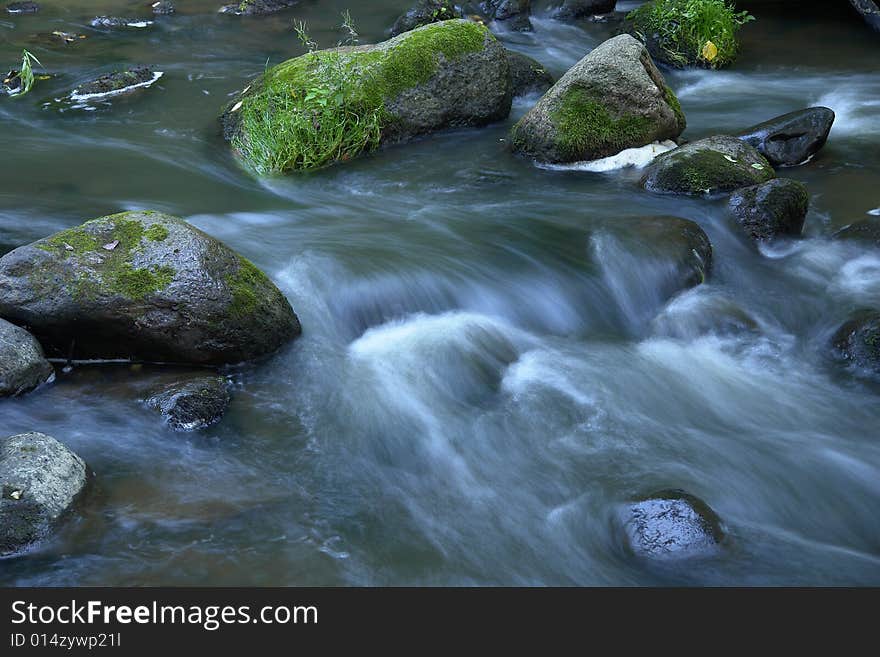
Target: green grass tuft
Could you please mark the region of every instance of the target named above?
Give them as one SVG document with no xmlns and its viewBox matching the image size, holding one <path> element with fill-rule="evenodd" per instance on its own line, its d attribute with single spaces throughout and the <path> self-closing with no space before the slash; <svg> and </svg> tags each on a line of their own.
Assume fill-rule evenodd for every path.
<svg viewBox="0 0 880 657">
<path fill-rule="evenodd" d="M 736 35 L 741 26 L 754 19 L 747 11 L 737 12 L 731 0 L 654 0 L 631 12 L 628 17 L 633 23 L 633 28 L 647 40 L 655 42 L 662 54 L 662 58 L 674 66 L 698 65 L 710 68 L 720 68 L 730 65 L 738 55 L 739 45 Z M 708 41 L 715 45 L 718 54 L 711 58 L 705 57 L 703 53 Z"/>
</svg>

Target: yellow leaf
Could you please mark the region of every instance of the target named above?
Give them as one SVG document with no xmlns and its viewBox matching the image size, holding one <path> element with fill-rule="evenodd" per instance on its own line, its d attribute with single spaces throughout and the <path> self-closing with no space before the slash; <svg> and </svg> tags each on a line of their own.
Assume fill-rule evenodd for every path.
<svg viewBox="0 0 880 657">
<path fill-rule="evenodd" d="M 713 61 L 718 55 L 718 51 L 716 45 L 711 41 L 707 41 L 702 50 L 701 54 L 704 59 L 709 62 Z"/>
</svg>

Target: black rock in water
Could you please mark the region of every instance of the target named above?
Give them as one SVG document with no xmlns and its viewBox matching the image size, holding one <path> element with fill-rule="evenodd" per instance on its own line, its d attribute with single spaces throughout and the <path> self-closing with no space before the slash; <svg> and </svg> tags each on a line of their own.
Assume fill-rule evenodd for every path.
<svg viewBox="0 0 880 657">
<path fill-rule="evenodd" d="M 29 391 L 54 378 L 54 368 L 45 358 L 42 348 L 36 339 L 25 330 L 0 318 L 0 398 L 18 395 Z"/>
<path fill-rule="evenodd" d="M 553 18 L 561 20 L 571 20 L 583 18 L 595 15 L 606 14 L 614 11 L 617 0 L 563 0 L 561 5 L 552 11 Z"/>
<path fill-rule="evenodd" d="M 802 183 L 789 179 L 777 179 L 764 183 L 736 190 L 729 199 L 728 207 L 731 214 L 744 231 L 753 239 L 758 241 L 771 239 L 782 235 L 795 236 L 801 234 L 809 204 L 809 193 Z"/>
<path fill-rule="evenodd" d="M 150 68 L 140 66 L 129 70 L 110 73 L 78 87 L 74 90 L 73 95 L 81 97 L 113 93 L 118 92 L 144 84 L 154 80 L 155 74 Z"/>
<path fill-rule="evenodd" d="M 834 355 L 840 360 L 854 367 L 858 373 L 874 378 L 880 377 L 880 310 L 863 310 L 856 313 L 838 329 L 833 338 L 833 347 Z"/>
<path fill-rule="evenodd" d="M 111 29 L 130 28 L 142 28 L 151 26 L 154 21 L 135 18 L 127 18 L 103 16 L 99 16 L 90 21 L 90 26 L 97 28 Z"/>
<path fill-rule="evenodd" d="M 851 4 L 854 8 L 863 18 L 868 24 L 876 30 L 880 31 L 880 4 L 874 0 L 850 0 Z"/>
<path fill-rule="evenodd" d="M 295 6 L 300 0 L 244 0 L 240 2 L 223 6 L 219 11 L 219 13 L 234 15 L 264 15 L 274 13 Z"/>
<path fill-rule="evenodd" d="M 40 10 L 40 6 L 37 2 L 14 2 L 6 5 L 7 12 L 13 14 L 31 14 L 36 13 Z"/>
<path fill-rule="evenodd" d="M 514 97 L 521 96 L 533 93 L 544 93 L 555 83 L 555 79 L 537 60 L 516 51 L 507 50 L 507 56 L 509 64 Z"/>
<path fill-rule="evenodd" d="M 419 2 L 398 18 L 391 29 L 390 35 L 393 37 L 403 33 L 431 23 L 462 17 L 451 0 L 419 0 Z"/>
<path fill-rule="evenodd" d="M 147 402 L 148 406 L 160 412 L 170 427 L 177 431 L 193 431 L 205 428 L 218 422 L 222 417 L 230 402 L 230 397 L 226 380 L 220 376 L 205 376 L 165 386 L 150 397 Z"/>
<path fill-rule="evenodd" d="M 64 516 L 70 512 L 86 490 L 91 475 L 84 460 L 49 435 L 33 432 L 0 439 L 0 557 L 19 552 L 48 535 Z"/>
<path fill-rule="evenodd" d="M 851 241 L 867 246 L 880 248 L 880 219 L 866 218 L 855 222 L 843 228 L 833 235 L 835 239 Z"/>
<path fill-rule="evenodd" d="M 165 1 L 158 1 L 151 4 L 152 12 L 156 15 L 169 15 L 175 13 L 176 9 L 173 3 L 167 0 Z"/>
<path fill-rule="evenodd" d="M 532 27 L 530 19 L 531 7 L 531 0 L 485 0 L 479 4 L 481 9 L 490 20 L 498 21 L 509 29 L 516 31 L 531 31 Z"/>
<path fill-rule="evenodd" d="M 836 116 L 831 109 L 823 107 L 812 107 L 779 116 L 744 130 L 735 136 L 748 143 L 759 151 L 773 166 L 792 166 L 803 164 L 819 151 L 826 142 Z"/>
<path fill-rule="evenodd" d="M 711 555 L 717 551 L 724 537 L 721 521 L 712 509 L 701 500 L 681 490 L 668 490 L 656 493 L 632 504 L 628 507 L 624 525 L 628 546 L 636 555 L 653 559 L 685 558 Z"/>
</svg>

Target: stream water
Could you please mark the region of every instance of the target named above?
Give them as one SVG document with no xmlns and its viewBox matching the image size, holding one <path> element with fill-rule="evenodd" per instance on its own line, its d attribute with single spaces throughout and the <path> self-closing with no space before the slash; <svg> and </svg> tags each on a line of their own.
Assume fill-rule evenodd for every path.
<svg viewBox="0 0 880 657">
<path fill-rule="evenodd" d="M 144 1 L 47 0 L 35 16 L 0 15 L 0 60 L 12 68 L 26 46 L 52 74 L 23 99 L 0 99 L 0 253 L 91 218 L 125 209 L 154 208 L 185 218 L 255 261 L 289 297 L 303 324 L 305 335 L 265 364 L 231 370 L 235 397 L 223 421 L 200 434 L 174 434 L 140 400 L 169 372 L 145 366 L 78 367 L 38 393 L 0 403 L 0 434 L 40 430 L 68 444 L 96 470 L 98 483 L 82 514 L 28 555 L 0 561 L 0 585 L 399 585 L 880 584 L 880 387 L 842 373 L 826 356 L 829 337 L 853 307 L 880 304 L 880 253 L 830 242 L 829 234 L 880 206 L 880 40 L 845 6 L 811 14 L 800 4 L 794 19 L 783 3 L 751 3 L 759 19 L 742 30 L 742 57 L 731 70 L 666 72 L 688 117 L 688 139 L 745 127 L 784 112 L 821 103 L 838 113 L 829 143 L 810 164 L 779 172 L 808 184 L 812 200 L 803 238 L 757 252 L 739 237 L 724 214 L 724 202 L 661 197 L 642 192 L 635 169 L 600 173 L 543 170 L 509 153 L 505 133 L 536 99 L 518 99 L 510 120 L 484 129 L 450 132 L 312 174 L 260 181 L 240 167 L 218 135 L 216 116 L 229 95 L 266 66 L 303 52 L 290 29 L 293 17 L 304 19 L 322 47 L 339 41 L 339 12 L 349 8 L 364 42 L 379 41 L 410 0 L 305 0 L 294 10 L 255 20 L 216 15 L 221 0 L 177 0 L 178 13 L 147 29 L 104 34 L 86 25 L 97 14 L 150 16 Z M 682 488 L 706 501 L 723 520 L 731 540 L 712 559 L 660 566 L 645 564 L 625 551 L 614 518 L 631 498 L 665 488 Z M 700 223 L 713 241 L 716 268 L 706 284 L 666 301 L 657 264 L 628 251 L 621 240 L 640 215 L 674 214 Z M 560 74 L 613 32 L 607 23 L 555 23 L 539 1 L 532 34 L 500 34 L 504 41 Z M 55 100 L 78 84 L 126 64 L 144 63 L 165 74 L 152 88 L 84 110 Z M 73 45 L 48 47 L 30 37 L 54 29 L 88 35 Z M 724 331 L 729 315 L 750 317 L 751 331 Z"/>
</svg>

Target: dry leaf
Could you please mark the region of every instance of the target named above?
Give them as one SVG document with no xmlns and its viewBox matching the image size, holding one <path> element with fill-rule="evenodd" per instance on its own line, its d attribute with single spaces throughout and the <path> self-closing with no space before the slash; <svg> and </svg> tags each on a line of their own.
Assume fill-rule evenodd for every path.
<svg viewBox="0 0 880 657">
<path fill-rule="evenodd" d="M 704 59 L 709 62 L 713 61 L 718 55 L 718 50 L 716 45 L 711 41 L 707 41 L 702 50 L 701 54 Z"/>
<path fill-rule="evenodd" d="M 113 240 L 115 241 L 103 245 L 103 249 L 110 251 L 114 250 L 119 244 L 119 240 Z"/>
<path fill-rule="evenodd" d="M 10 498 L 14 499 L 15 500 L 20 500 L 22 495 L 22 491 L 20 490 L 15 490 L 10 493 Z"/>
<path fill-rule="evenodd" d="M 242 105 L 243 104 L 242 101 L 238 101 L 232 108 L 230 111 L 230 112 L 234 112 L 238 110 Z"/>
<path fill-rule="evenodd" d="M 63 245 L 66 251 L 73 251 L 74 249 L 74 247 L 65 242 Z"/>
</svg>

